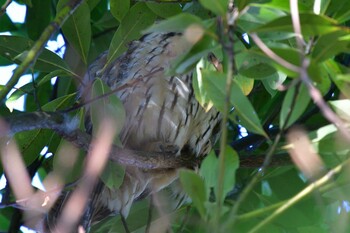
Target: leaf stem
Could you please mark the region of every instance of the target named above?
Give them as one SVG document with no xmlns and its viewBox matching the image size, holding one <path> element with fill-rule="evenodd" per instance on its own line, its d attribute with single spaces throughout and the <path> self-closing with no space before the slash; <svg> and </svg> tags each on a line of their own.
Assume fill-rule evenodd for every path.
<svg viewBox="0 0 350 233">
<path fill-rule="evenodd" d="M 221 43 L 223 47 L 224 53 L 227 57 L 227 66 L 226 91 L 225 89 L 226 94 L 224 108 L 222 115 L 223 115 L 221 127 L 222 131 L 220 143 L 220 147 L 218 177 L 217 205 L 215 219 L 215 226 L 216 232 L 219 232 L 220 225 L 219 222 L 222 210 L 222 206 L 224 198 L 223 188 L 224 184 L 225 166 L 225 154 L 227 141 L 227 137 L 228 133 L 226 125 L 228 121 L 228 116 L 230 109 L 230 98 L 232 86 L 233 78 L 235 70 L 234 47 L 234 40 L 233 35 L 235 23 L 236 22 L 235 17 L 237 17 L 238 13 L 237 9 L 233 8 L 233 4 L 229 4 L 229 8 L 229 12 L 227 16 L 227 31 L 223 27 L 223 22 L 222 18 L 219 18 L 218 23 L 218 28 L 220 35 Z M 227 42 L 223 40 L 225 31 L 226 31 L 228 38 Z"/>
</svg>

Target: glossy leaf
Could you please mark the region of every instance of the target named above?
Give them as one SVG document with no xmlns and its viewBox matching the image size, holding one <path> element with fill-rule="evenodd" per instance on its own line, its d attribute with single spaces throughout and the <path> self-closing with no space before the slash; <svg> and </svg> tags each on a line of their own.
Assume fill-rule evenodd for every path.
<svg viewBox="0 0 350 233">
<path fill-rule="evenodd" d="M 76 98 L 76 93 L 75 93 L 60 97 L 48 103 L 41 107 L 45 111 L 55 111 L 59 109 L 63 109 L 69 106 L 70 106 L 75 102 Z"/>
<path fill-rule="evenodd" d="M 234 188 L 236 180 L 236 172 L 239 166 L 239 160 L 237 152 L 230 147 L 225 147 L 225 159 L 224 163 L 225 165 L 222 195 L 221 200 L 225 200 L 225 196 Z M 217 198 L 218 192 L 218 181 L 219 165 L 219 161 L 214 152 L 212 151 L 206 158 L 203 162 L 201 168 L 200 173 L 204 180 L 206 185 L 207 190 L 207 194 L 209 194 L 208 188 L 214 188 L 215 194 Z"/>
<path fill-rule="evenodd" d="M 123 18 L 118 29 L 114 35 L 112 41 L 110 45 L 107 64 L 108 64 L 115 59 L 125 51 L 129 42 L 133 40 L 137 39 L 141 36 L 140 31 L 144 30 L 153 23 L 156 18 L 156 15 L 146 7 L 144 3 L 139 2 L 135 4 Z"/>
<path fill-rule="evenodd" d="M 258 63 L 260 64 L 256 64 L 249 67 L 241 68 L 239 71 L 240 74 L 246 77 L 257 79 L 263 79 L 268 77 L 274 74 L 276 71 L 274 68 L 269 65 L 265 63 Z"/>
<path fill-rule="evenodd" d="M 247 78 L 239 74 L 235 76 L 235 80 L 245 96 L 249 95 L 253 89 L 255 81 L 253 79 Z"/>
<path fill-rule="evenodd" d="M 151 27 L 146 30 L 145 29 L 145 33 L 156 32 L 182 32 L 191 25 L 197 25 L 200 27 L 204 28 L 204 25 L 202 21 L 199 17 L 192 15 L 188 13 L 183 13 L 172 17 L 171 17 L 157 24 L 155 24 Z"/>
<path fill-rule="evenodd" d="M 101 122 L 107 118 L 112 119 L 116 119 L 115 123 L 116 125 L 116 134 L 118 134 L 122 128 L 124 124 L 125 118 L 125 111 L 122 103 L 117 96 L 113 94 L 103 97 L 102 96 L 111 92 L 110 88 L 100 79 L 96 79 L 93 84 L 91 98 L 96 100 L 91 103 L 90 113 L 93 126 L 93 132 L 97 132 L 98 129 Z"/>
<path fill-rule="evenodd" d="M 158 16 L 166 19 L 167 18 L 174 16 L 181 13 L 182 12 L 181 5 L 180 7 L 179 3 L 169 3 L 153 2 L 147 1 L 149 2 L 146 2 L 147 7 L 150 9 Z"/>
<path fill-rule="evenodd" d="M 342 99 L 344 100 L 339 100 L 329 101 L 330 106 L 331 106 L 340 118 L 347 122 L 350 122 L 350 100 L 348 99 Z"/>
<path fill-rule="evenodd" d="M 226 14 L 228 7 L 228 0 L 199 0 L 199 1 L 204 7 L 213 12 L 217 15 L 222 16 L 223 16 Z"/>
<path fill-rule="evenodd" d="M 237 118 L 240 123 L 250 131 L 254 132 L 261 135 L 266 136 L 266 134 L 262 128 L 260 121 L 252 105 L 248 99 L 243 93 L 239 86 L 235 80 L 233 80 L 230 99 L 230 104 L 234 106 L 234 112 L 228 116 L 233 120 L 237 122 Z M 221 111 L 222 111 L 224 107 L 225 97 L 226 78 L 224 74 L 216 72 L 206 70 L 202 70 L 203 82 L 207 91 L 208 96 L 210 97 L 213 102 L 215 107 Z"/>
<path fill-rule="evenodd" d="M 26 17 L 25 21 L 27 22 L 28 34 L 31 39 L 36 40 L 38 39 L 43 31 L 49 24 L 52 16 L 51 9 L 51 2 L 47 0 L 35 0 L 32 7 L 27 7 Z"/>
<path fill-rule="evenodd" d="M 336 21 L 326 17 L 313 14 L 303 13 L 300 16 L 300 22 L 302 26 L 301 30 L 302 30 L 303 35 L 308 36 L 312 36 L 321 35 L 335 31 L 340 29 L 336 25 Z M 284 16 L 270 22 L 254 30 L 256 32 L 273 32 L 277 31 L 294 32 L 293 26 L 292 25 L 291 16 L 287 15 L 289 16 Z"/>
<path fill-rule="evenodd" d="M 317 43 L 316 43 L 312 52 L 312 55 L 317 62 L 322 62 L 330 58 L 331 58 L 340 53 L 350 51 L 350 37 L 347 35 L 350 33 L 344 30 L 338 30 L 324 35 L 319 38 L 318 37 Z"/>
<path fill-rule="evenodd" d="M 343 0 L 331 0 L 333 1 L 329 1 L 329 5 L 327 9 L 327 15 L 333 15 L 331 16 L 335 18 L 334 19 L 338 20 L 339 23 L 343 23 L 350 19 L 350 8 L 348 2 Z"/>
<path fill-rule="evenodd" d="M 192 200 L 194 205 L 200 214 L 204 220 L 206 216 L 206 212 L 204 204 L 207 200 L 207 198 L 204 181 L 203 180 L 200 176 L 193 171 L 189 170 L 181 170 L 180 173 L 180 179 L 182 186 L 184 190 L 189 196 Z"/>
<path fill-rule="evenodd" d="M 206 191 L 208 198 L 210 195 L 210 189 L 215 187 L 217 186 L 218 176 L 218 170 L 219 162 L 217 157 L 216 156 L 214 151 L 212 150 L 206 157 L 203 161 L 200 168 L 200 175 L 203 179 L 205 183 Z"/>
<path fill-rule="evenodd" d="M 325 68 L 328 72 L 329 73 L 332 80 L 339 89 L 340 91 L 345 97 L 350 98 L 350 76 L 348 73 L 347 75 L 347 70 L 339 64 L 334 61 L 328 60 L 330 61 L 325 62 Z"/>
<path fill-rule="evenodd" d="M 23 37 L 2 35 L 0 38 L 0 56 L 5 58 L 18 64 L 23 60 L 23 57 L 27 52 L 33 45 L 33 41 L 29 39 Z M 56 54 L 46 49 L 44 49 L 37 60 L 34 66 L 34 69 L 46 72 L 50 72 L 59 69 L 61 69 L 69 73 L 72 73 L 65 61 Z"/>
<path fill-rule="evenodd" d="M 110 3 L 110 7 L 112 15 L 120 22 L 127 13 L 130 7 L 130 0 L 111 0 Z"/>
<path fill-rule="evenodd" d="M 101 175 L 100 176 L 103 182 L 106 186 L 112 190 L 116 190 L 119 188 L 123 181 L 125 173 L 125 168 L 118 164 L 114 162 L 107 162 L 107 163 Z"/>
<path fill-rule="evenodd" d="M 37 85 L 40 86 L 46 82 L 51 81 L 51 79 L 58 76 L 63 77 L 69 76 L 72 74 L 65 72 L 67 71 L 61 70 L 57 70 L 53 71 L 44 76 L 38 83 Z"/>
<path fill-rule="evenodd" d="M 288 90 L 286 95 L 283 101 L 280 117 L 280 127 L 284 126 L 284 128 L 287 128 L 295 122 L 303 114 L 311 100 L 309 92 L 307 88 L 304 84 L 301 84 L 300 88 L 298 88 L 298 86 L 293 87 Z M 289 117 L 288 122 L 286 122 L 288 115 Z"/>
<path fill-rule="evenodd" d="M 90 14 L 90 10 L 89 6 L 86 2 L 82 2 L 72 15 L 68 18 L 62 27 L 63 32 L 68 41 L 80 55 L 83 62 L 87 64 L 91 40 L 91 35 Z M 61 9 L 69 0 L 60 0 L 57 5 L 57 10 Z"/>
</svg>

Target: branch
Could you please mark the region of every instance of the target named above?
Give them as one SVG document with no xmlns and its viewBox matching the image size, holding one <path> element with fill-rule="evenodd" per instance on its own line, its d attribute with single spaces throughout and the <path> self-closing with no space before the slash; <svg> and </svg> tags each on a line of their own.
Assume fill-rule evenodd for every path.
<svg viewBox="0 0 350 233">
<path fill-rule="evenodd" d="M 76 121 L 64 113 L 52 112 L 34 112 L 32 113 L 25 113 L 5 118 L 4 120 L 8 125 L 8 129 L 0 128 L 0 136 L 12 135 L 19 132 L 37 129 L 51 129 L 68 141 L 85 151 L 89 151 L 92 138 L 90 135 L 76 128 Z M 127 166 L 132 166 L 144 169 L 171 169 L 185 167 L 192 167 L 200 162 L 198 158 L 185 154 L 178 156 L 172 153 L 166 152 L 156 152 L 138 151 L 125 149 L 115 146 L 113 146 L 110 153 L 109 159 L 122 165 Z"/>
<path fill-rule="evenodd" d="M 22 63 L 15 69 L 14 73 L 9 81 L 0 93 L 0 103 L 5 99 L 7 95 L 11 90 L 17 83 L 20 78 L 26 71 L 29 68 L 34 64 L 37 59 L 39 55 L 54 32 L 60 28 L 68 17 L 70 16 L 81 3 L 84 0 L 70 0 L 67 5 L 62 8 L 57 14 L 55 18 L 46 28 L 43 32 L 40 37 L 33 46 L 28 52 Z"/>
<path fill-rule="evenodd" d="M 12 1 L 13 0 L 6 0 L 6 1 L 2 6 L 0 10 L 0 17 L 4 15 L 8 6 L 9 6 Z"/>
</svg>

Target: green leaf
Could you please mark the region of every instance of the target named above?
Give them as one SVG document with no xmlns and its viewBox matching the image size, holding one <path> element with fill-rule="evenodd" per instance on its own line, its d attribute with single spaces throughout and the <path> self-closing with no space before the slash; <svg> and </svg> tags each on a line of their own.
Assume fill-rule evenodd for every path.
<svg viewBox="0 0 350 233">
<path fill-rule="evenodd" d="M 90 10 L 92 10 L 102 1 L 100 0 L 86 0 L 87 4 L 88 3 Z"/>
<path fill-rule="evenodd" d="M 291 125 L 303 114 L 311 100 L 310 95 L 307 88 L 304 84 L 300 84 L 300 88 L 298 88 L 298 85 L 292 87 L 288 90 L 286 95 L 283 101 L 280 117 L 280 127 L 288 128 Z M 286 124 L 287 117 L 289 114 L 290 116 L 287 123 Z"/>
<path fill-rule="evenodd" d="M 323 16 L 307 13 L 302 13 L 298 16 L 300 16 L 300 20 L 301 28 L 303 35 L 308 36 L 312 36 L 323 35 L 341 29 L 336 24 L 337 22 L 330 18 Z M 289 14 L 288 16 L 284 16 L 270 22 L 260 27 L 253 30 L 255 32 L 272 32 L 281 31 L 290 32 L 294 32 L 291 16 Z"/>
<path fill-rule="evenodd" d="M 16 26 L 15 25 L 11 20 L 7 14 L 3 14 L 0 18 L 0 32 L 13 31 L 17 30 Z"/>
<path fill-rule="evenodd" d="M 254 109 L 248 98 L 244 95 L 240 87 L 234 79 L 233 81 L 230 98 L 230 104 L 234 106 L 234 112 L 228 116 L 234 121 L 239 120 L 239 124 L 241 124 L 250 131 L 267 137 L 267 136 L 262 127 L 259 118 Z M 202 70 L 202 75 L 203 79 L 204 87 L 207 91 L 207 94 L 213 102 L 215 106 L 218 110 L 223 111 L 224 107 L 226 93 L 225 92 L 226 82 L 226 78 L 225 74 L 220 73 L 207 70 Z"/>
<path fill-rule="evenodd" d="M 92 85 L 92 89 L 91 98 L 96 100 L 92 102 L 90 110 L 91 118 L 93 125 L 93 133 L 97 132 L 102 121 L 107 118 L 111 119 L 115 119 L 116 129 L 116 135 L 120 132 L 124 124 L 125 118 L 126 116 L 123 104 L 115 94 L 112 94 L 101 98 L 101 96 L 112 92 L 110 89 L 101 79 L 96 79 Z M 121 143 L 116 143 L 119 144 Z"/>
<path fill-rule="evenodd" d="M 286 1 L 275 0 L 271 0 L 255 1 L 249 0 L 248 2 L 253 2 L 252 6 L 253 5 L 255 6 L 259 6 L 262 8 L 272 8 L 276 13 L 276 9 L 281 10 L 288 12 L 290 12 L 290 2 Z M 300 12 L 308 12 L 312 11 L 314 1 L 298 1 L 298 8 Z M 246 0 L 242 0 L 240 1 L 246 2 L 248 1 Z"/>
<path fill-rule="evenodd" d="M 196 72 L 193 73 L 192 80 L 192 85 L 195 95 L 196 98 L 199 103 L 204 109 L 209 110 L 213 105 L 212 101 L 210 99 L 204 86 L 201 70 L 203 69 L 207 70 L 211 70 L 214 71 L 215 69 L 211 63 L 206 59 L 202 58 L 197 64 L 196 68 Z"/>
<path fill-rule="evenodd" d="M 31 93 L 35 90 L 34 89 L 33 83 L 30 82 L 19 88 L 14 91 L 6 101 L 5 103 L 8 109 L 12 112 L 14 108 L 15 106 L 16 108 L 16 101 L 22 96 L 26 94 Z"/>
<path fill-rule="evenodd" d="M 124 52 L 127 48 L 127 44 L 131 41 L 136 39 L 140 37 L 140 31 L 146 28 L 152 24 L 156 20 L 156 15 L 146 7 L 145 3 L 139 2 L 135 4 L 123 18 L 118 29 L 114 35 L 110 45 L 107 63 L 105 67 L 112 61 Z"/>
<path fill-rule="evenodd" d="M 202 20 L 198 17 L 188 13 L 184 13 L 177 15 L 166 20 L 164 20 L 157 24 L 155 24 L 151 27 L 147 29 L 144 33 L 159 32 L 182 32 L 191 25 L 195 25 L 201 27 L 201 28 L 205 28 L 205 26 Z"/>
<path fill-rule="evenodd" d="M 338 130 L 333 124 L 321 127 L 314 131 L 309 134 L 316 152 L 323 155 L 323 160 L 330 166 L 336 166 L 340 161 L 342 154 L 344 160 L 348 158 L 350 147 L 349 143 L 342 137 Z"/>
<path fill-rule="evenodd" d="M 219 160 L 216 156 L 214 151 L 212 150 L 208 156 L 204 160 L 201 165 L 200 171 L 200 175 L 203 177 L 205 184 L 207 196 L 209 196 L 210 188 L 214 188 L 215 195 L 218 196 L 218 180 L 219 164 Z M 225 158 L 224 165 L 225 163 L 224 181 L 223 190 L 221 200 L 225 201 L 225 196 L 234 188 L 236 179 L 236 172 L 239 166 L 239 158 L 237 152 L 230 147 L 226 145 L 225 152 Z"/>
<path fill-rule="evenodd" d="M 225 158 L 224 162 L 225 166 L 224 181 L 223 192 L 223 196 L 221 200 L 224 200 L 225 196 L 231 191 L 232 191 L 235 185 L 236 179 L 236 172 L 239 166 L 239 158 L 237 152 L 229 146 L 226 146 L 225 151 Z M 216 184 L 216 191 L 217 189 L 218 188 Z"/>
<path fill-rule="evenodd" d="M 90 9 L 88 4 L 84 0 L 75 11 L 66 21 L 62 27 L 63 32 L 68 41 L 80 55 L 83 62 L 87 65 L 87 58 L 89 51 L 91 40 L 91 36 L 90 13 Z M 67 0 L 60 0 L 57 5 L 57 12 L 69 1 Z"/>
<path fill-rule="evenodd" d="M 217 15 L 219 16 L 223 16 L 226 14 L 228 7 L 228 0 L 199 0 L 199 1 L 204 7 L 213 12 Z"/>
<path fill-rule="evenodd" d="M 254 80 L 249 78 L 247 78 L 239 74 L 235 76 L 235 80 L 241 89 L 243 93 L 245 96 L 249 95 L 249 93 L 253 90 L 254 84 Z"/>
<path fill-rule="evenodd" d="M 120 22 L 126 14 L 127 14 L 130 7 L 130 0 L 111 0 L 110 3 L 110 10 L 113 16 Z"/>
<path fill-rule="evenodd" d="M 350 100 L 348 99 L 341 99 L 343 100 L 339 100 L 329 101 L 329 103 L 330 105 L 340 118 L 344 120 L 345 121 L 350 122 Z"/>
<path fill-rule="evenodd" d="M 238 72 L 242 75 L 249 78 L 258 79 L 264 79 L 269 77 L 275 73 L 276 73 L 276 69 L 265 63 L 258 63 L 250 66 L 249 67 L 248 63 L 246 67 L 241 67 Z"/>
<path fill-rule="evenodd" d="M 184 45 L 182 49 L 184 50 L 181 55 L 180 55 L 171 63 L 171 67 L 169 71 L 170 74 L 174 73 L 178 74 L 182 74 L 191 71 L 195 66 L 201 58 L 205 57 L 211 52 L 221 47 L 215 43 L 214 42 L 211 38 L 207 36 L 203 36 L 198 42 L 194 44 L 194 45 L 190 43 L 186 43 L 186 45 Z"/>
<path fill-rule="evenodd" d="M 339 64 L 337 63 L 333 60 L 329 60 L 324 63 L 326 69 L 330 75 L 328 76 L 330 76 L 332 80 L 336 85 L 344 96 L 348 98 L 350 98 L 350 75 L 346 69 Z"/>
<path fill-rule="evenodd" d="M 146 2 L 147 7 L 153 11 L 157 16 L 164 18 L 168 18 L 176 15 L 181 13 L 182 11 L 181 7 L 179 3 L 171 3 L 153 2 Z"/>
<path fill-rule="evenodd" d="M 54 71 L 53 71 L 44 76 L 38 83 L 37 85 L 40 86 L 45 83 L 49 81 L 51 81 L 51 79 L 58 76 L 63 77 L 69 76 L 72 74 L 65 72 L 67 71 L 61 70 L 56 70 Z"/>
<path fill-rule="evenodd" d="M 76 98 L 76 93 L 72 93 L 65 96 L 60 97 L 48 103 L 41 107 L 45 111 L 55 111 L 57 110 L 66 108 L 70 106 L 75 102 Z"/>
<path fill-rule="evenodd" d="M 197 209 L 203 219 L 207 218 L 206 217 L 206 214 L 205 203 L 207 200 L 206 190 L 204 182 L 202 178 L 192 170 L 180 170 L 180 179 L 182 186 L 184 190 L 189 196 L 192 200 L 194 205 Z"/>
<path fill-rule="evenodd" d="M 27 38 L 16 36 L 12 36 L 2 35 L 0 38 L 0 56 L 5 58 L 18 64 L 20 64 L 23 59 L 23 57 L 33 45 L 35 43 Z M 47 49 L 44 49 L 37 60 L 33 69 L 45 72 L 50 72 L 59 69 L 65 70 L 67 72 L 73 75 L 74 74 L 69 68 L 65 61 L 56 54 Z"/>
<path fill-rule="evenodd" d="M 329 5 L 326 12 L 327 15 L 330 15 L 340 23 L 344 23 L 350 19 L 350 8 L 348 2 L 349 1 L 341 0 L 331 0 L 330 2 L 329 0 Z"/>
<path fill-rule="evenodd" d="M 52 134 L 53 134 L 52 131 L 45 129 L 41 129 L 39 130 L 26 131 L 16 134 L 15 137 L 16 141 L 22 155 L 26 165 L 27 165 L 33 162 L 37 157 L 40 153 L 43 148 L 47 145 Z"/>
<path fill-rule="evenodd" d="M 28 35 L 31 39 L 36 40 L 39 38 L 45 28 L 49 25 L 51 18 L 51 2 L 46 0 L 35 0 L 32 7 L 28 7 L 25 9 L 27 9 L 25 21 L 27 28 Z"/>
<path fill-rule="evenodd" d="M 124 177 L 125 173 L 125 168 L 118 164 L 114 162 L 107 162 L 107 163 L 101 175 L 100 176 L 103 182 L 106 186 L 112 190 L 117 190 L 123 182 Z"/>
<path fill-rule="evenodd" d="M 273 60 L 257 48 L 252 48 L 245 52 L 247 54 L 244 56 L 250 56 L 254 57 L 252 58 L 254 62 L 262 61 L 269 64 L 275 68 L 277 70 L 283 72 L 287 75 L 291 77 L 298 77 L 300 73 L 297 73 L 287 68 Z M 285 60 L 297 66 L 301 65 L 300 64 L 300 56 L 299 52 L 295 49 L 290 47 L 279 47 L 271 46 L 270 49 L 279 56 L 283 58 Z"/>
<path fill-rule="evenodd" d="M 333 57 L 338 54 L 344 52 L 349 52 L 350 50 L 350 41 L 349 32 L 344 30 L 336 30 L 338 31 L 331 32 L 327 34 L 320 36 L 317 40 L 312 52 L 312 56 L 316 62 L 322 62 L 328 59 Z"/>
<path fill-rule="evenodd" d="M 281 72 L 276 72 L 276 73 L 263 80 L 262 81 L 263 84 L 265 88 L 270 94 L 272 96 L 274 96 L 276 93 L 278 87 L 285 81 L 287 77 L 288 76 Z"/>
<path fill-rule="evenodd" d="M 210 188 L 212 188 L 216 187 L 218 179 L 218 170 L 219 162 L 214 150 L 212 150 L 205 158 L 201 164 L 200 170 L 199 173 L 201 177 L 203 177 L 205 184 L 207 196 L 209 197 L 210 193 Z"/>
</svg>

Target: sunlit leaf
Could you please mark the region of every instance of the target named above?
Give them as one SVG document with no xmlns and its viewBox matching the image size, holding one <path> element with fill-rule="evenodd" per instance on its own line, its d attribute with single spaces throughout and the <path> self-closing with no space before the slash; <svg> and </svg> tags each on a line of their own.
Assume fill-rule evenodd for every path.
<svg viewBox="0 0 350 233">
<path fill-rule="evenodd" d="M 235 80 L 241 89 L 244 95 L 248 96 L 253 89 L 254 85 L 254 79 L 247 78 L 239 74 L 235 76 Z"/>
<path fill-rule="evenodd" d="M 350 122 L 350 100 L 348 99 L 342 99 L 344 100 L 339 100 L 329 101 L 330 106 L 331 106 L 340 118 L 348 122 Z"/>
<path fill-rule="evenodd" d="M 336 21 L 330 18 L 323 16 L 312 14 L 306 13 L 302 13 L 298 16 L 300 16 L 300 22 L 302 26 L 301 28 L 303 35 L 308 36 L 322 35 L 328 33 L 338 30 L 340 28 L 336 25 Z M 279 31 L 294 32 L 291 16 L 287 15 L 289 16 L 284 16 L 270 22 L 254 30 L 256 32 L 272 32 Z"/>
<path fill-rule="evenodd" d="M 347 70 L 339 64 L 332 60 L 329 60 L 325 62 L 325 68 L 328 72 L 330 75 L 330 77 L 335 84 L 339 89 L 344 96 L 348 98 L 350 98 L 350 74 L 347 73 Z"/>
<path fill-rule="evenodd" d="M 261 135 L 266 136 L 266 134 L 262 128 L 260 121 L 252 105 L 248 99 L 243 93 L 241 89 L 235 80 L 233 82 L 230 98 L 230 104 L 234 106 L 234 112 L 229 115 L 232 120 L 237 121 L 237 117 L 239 122 L 250 131 L 257 133 Z M 215 107 L 221 111 L 223 111 L 224 107 L 225 99 L 226 76 L 224 74 L 207 70 L 202 70 L 203 82 L 207 91 L 208 95 L 214 103 Z"/>
<path fill-rule="evenodd" d="M 312 55 L 316 61 L 321 62 L 333 57 L 338 54 L 342 52 L 345 52 L 350 51 L 350 41 L 349 32 L 344 30 L 338 30 L 333 32 L 323 35 L 318 38 L 317 42 L 314 47 L 312 53 Z"/>
</svg>

